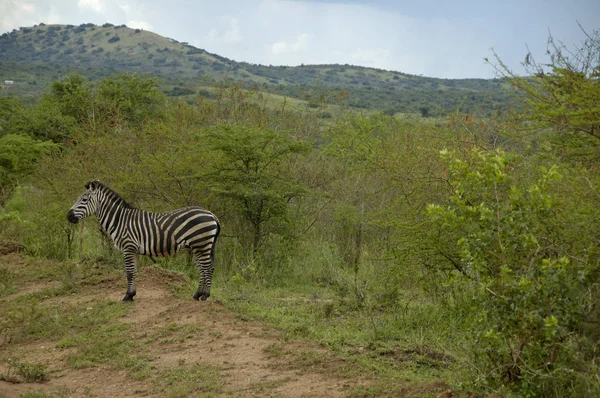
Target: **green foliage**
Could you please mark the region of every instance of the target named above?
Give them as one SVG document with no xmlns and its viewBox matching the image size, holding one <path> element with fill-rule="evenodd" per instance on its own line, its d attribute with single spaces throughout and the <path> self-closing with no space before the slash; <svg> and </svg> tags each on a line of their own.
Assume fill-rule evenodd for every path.
<svg viewBox="0 0 600 398">
<path fill-rule="evenodd" d="M 65 206 L 55 200 L 55 193 L 47 192 L 41 195 L 29 186 L 18 186 L 0 213 L 1 236 L 10 237 L 16 240 L 25 246 L 27 252 L 34 255 L 41 255 L 51 258 L 65 259 L 70 257 L 73 243 L 74 229 L 65 223 Z"/>
<path fill-rule="evenodd" d="M 252 232 L 249 241 L 252 252 L 256 253 L 268 235 L 274 233 L 285 235 L 290 235 L 289 214 L 290 202 L 306 193 L 306 189 L 294 176 L 292 157 L 307 153 L 310 147 L 307 143 L 292 140 L 281 133 L 269 129 L 244 125 L 223 125 L 213 129 L 208 136 L 211 148 L 220 154 L 213 167 L 216 177 L 213 183 L 213 189 L 222 197 L 230 200 L 233 208 L 240 212 L 243 218 L 250 224 Z"/>
<path fill-rule="evenodd" d="M 431 238 L 436 248 L 439 264 L 459 296 L 467 292 L 473 330 L 471 352 L 478 387 L 496 390 L 502 386 L 523 395 L 542 396 L 566 394 L 572 387 L 581 396 L 593 396 L 600 386 L 592 380 L 596 369 L 590 355 L 598 346 L 582 330 L 591 309 L 588 287 L 594 282 L 588 276 L 596 267 L 596 251 L 571 253 L 573 246 L 567 245 L 573 232 L 561 225 L 565 215 L 560 212 L 552 187 L 560 177 L 556 167 L 545 169 L 532 181 L 519 181 L 513 168 L 520 160 L 498 151 L 490 154 L 474 150 L 464 161 L 446 150 L 441 154 L 448 166 L 449 179 L 453 189 L 447 206 L 431 205 L 427 209 L 433 223 Z"/>
<path fill-rule="evenodd" d="M 51 140 L 55 142 L 62 142 L 65 138 L 69 137 L 77 126 L 76 120 L 69 115 L 65 115 L 61 111 L 59 102 L 43 101 L 33 106 L 25 106 L 21 100 L 10 97 L 10 98 L 0 98 L 0 137 L 4 135 L 13 134 L 27 135 L 40 140 Z"/>
<path fill-rule="evenodd" d="M 39 141 L 30 137 L 25 135 L 8 134 L 0 137 L 0 204 L 4 201 L 21 178 L 33 171 L 36 163 L 42 156 L 51 152 L 57 149 L 57 145 L 47 141 Z"/>
<path fill-rule="evenodd" d="M 23 102 L 19 99 L 15 97 L 6 97 L 4 98 L 0 98 L 0 137 L 11 133 L 13 128 L 13 124 L 15 120 L 21 116 L 24 112 L 24 106 Z"/>
<path fill-rule="evenodd" d="M 48 93 L 44 97 L 44 102 L 56 104 L 59 108 L 61 114 L 72 117 L 80 124 L 87 122 L 90 113 L 93 109 L 92 105 L 93 97 L 92 90 L 89 84 L 83 76 L 76 74 L 72 74 L 61 81 L 55 81 L 52 83 Z"/>
<path fill-rule="evenodd" d="M 166 97 L 158 89 L 158 85 L 154 79 L 133 74 L 119 74 L 113 79 L 106 79 L 100 83 L 98 95 L 100 104 L 116 110 L 125 120 L 133 122 L 139 122 L 151 116 L 159 116 L 165 104 Z"/>
<path fill-rule="evenodd" d="M 594 30 L 586 39 L 581 45 L 571 50 L 549 36 L 547 53 L 550 59 L 548 64 L 538 64 L 529 52 L 525 60 L 528 76 L 522 77 L 515 74 L 496 56 L 497 65 L 494 65 L 496 71 L 523 94 L 522 98 L 526 105 L 527 112 L 518 116 L 530 122 L 526 125 L 529 131 L 550 128 L 556 133 L 554 145 L 562 150 L 566 157 L 580 161 L 582 153 L 587 155 L 583 160 L 597 164 L 600 133 L 600 86 L 597 81 L 600 76 L 600 30 Z M 589 149 L 590 145 L 593 149 L 591 155 Z"/>
</svg>

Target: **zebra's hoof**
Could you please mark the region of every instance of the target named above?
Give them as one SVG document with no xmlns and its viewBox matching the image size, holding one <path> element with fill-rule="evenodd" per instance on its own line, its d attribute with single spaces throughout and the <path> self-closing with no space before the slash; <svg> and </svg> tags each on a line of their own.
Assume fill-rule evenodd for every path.
<svg viewBox="0 0 600 398">
<path fill-rule="evenodd" d="M 126 293 L 126 294 L 122 300 L 123 302 L 134 301 L 134 297 L 136 294 L 135 292 L 131 294 L 130 293 Z"/>
<path fill-rule="evenodd" d="M 196 292 L 196 293 L 193 297 L 194 300 L 199 301 L 199 300 L 206 301 L 206 300 L 210 295 L 211 294 L 207 293 Z"/>
</svg>

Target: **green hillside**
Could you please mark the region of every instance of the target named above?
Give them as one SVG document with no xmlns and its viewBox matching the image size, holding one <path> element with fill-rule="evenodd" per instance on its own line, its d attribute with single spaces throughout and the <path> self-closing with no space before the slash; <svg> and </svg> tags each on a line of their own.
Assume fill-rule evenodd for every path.
<svg viewBox="0 0 600 398">
<path fill-rule="evenodd" d="M 352 107 L 377 109 L 390 113 L 420 113 L 426 115 L 437 115 L 458 110 L 485 115 L 495 111 L 498 107 L 507 105 L 511 95 L 509 87 L 500 79 L 436 79 L 390 71 L 346 65 L 304 65 L 296 67 L 259 65 L 233 61 L 190 45 L 143 30 L 108 24 L 97 26 L 92 24 L 72 25 L 40 25 L 21 29 L 0 35 L 0 72 L 3 79 L 15 80 L 15 85 L 9 90 L 27 95 L 35 95 L 47 87 L 48 82 L 75 70 L 93 80 L 105 77 L 117 71 L 148 73 L 158 77 L 168 95 L 195 95 L 199 88 L 210 84 L 209 80 L 226 78 L 243 83 L 248 86 L 259 84 L 265 90 L 287 96 L 313 101 L 317 98 L 328 98 L 341 91 L 347 92 L 347 104 Z"/>
</svg>

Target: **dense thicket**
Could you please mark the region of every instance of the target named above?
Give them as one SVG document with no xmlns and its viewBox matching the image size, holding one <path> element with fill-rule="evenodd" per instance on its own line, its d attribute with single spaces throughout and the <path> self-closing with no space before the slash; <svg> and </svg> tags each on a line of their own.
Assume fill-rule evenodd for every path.
<svg viewBox="0 0 600 398">
<path fill-rule="evenodd" d="M 224 224 L 216 273 L 240 301 L 251 301 L 252 288 L 320 286 L 336 296 L 317 316 L 322 323 L 336 316 L 339 323 L 355 314 L 365 318 L 370 341 L 319 339 L 333 346 L 359 347 L 378 354 L 407 341 L 403 333 L 412 324 L 421 329 L 421 344 L 441 351 L 453 359 L 452 382 L 458 390 L 526 396 L 596 396 L 600 391 L 598 286 L 600 275 L 597 145 L 583 147 L 582 143 L 597 139 L 600 65 L 569 63 L 562 56 L 546 72 L 525 79 L 510 75 L 513 84 L 524 89 L 529 107 L 515 119 L 478 119 L 464 113 L 433 121 L 347 114 L 324 120 L 317 112 L 292 110 L 285 103 L 269 108 L 267 95 L 225 82 L 215 88 L 214 100 L 199 99 L 193 104 L 166 100 L 153 81 L 136 75 L 122 75 L 92 86 L 76 75 L 54 83 L 41 102 L 28 107 L 11 98 L 1 103 L 1 149 L 3 191 L 0 221 L 2 238 L 20 241 L 30 254 L 61 259 L 107 255 L 92 221 L 75 230 L 65 222 L 65 213 L 89 179 L 101 179 L 137 206 L 150 210 L 164 210 L 190 204 L 202 205 L 216 213 Z M 598 53 L 599 37 L 596 31 L 582 50 Z"/>
</svg>

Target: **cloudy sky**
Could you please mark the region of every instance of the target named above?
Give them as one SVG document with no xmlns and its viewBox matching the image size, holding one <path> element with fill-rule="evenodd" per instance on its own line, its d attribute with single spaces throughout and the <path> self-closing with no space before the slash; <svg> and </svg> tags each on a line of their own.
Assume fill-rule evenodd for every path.
<svg viewBox="0 0 600 398">
<path fill-rule="evenodd" d="M 421 0 L 164 0 L 0 0 L 0 33 L 40 23 L 53 24 L 110 23 L 145 29 L 238 61 L 276 65 L 346 63 L 441 78 L 494 77 L 494 71 L 482 58 L 491 57 L 493 48 L 509 66 L 517 71 L 529 48 L 537 60 L 543 60 L 549 32 L 569 46 L 582 43 L 584 36 L 577 22 L 589 31 L 600 28 L 600 0 L 455 0 L 451 1 Z"/>
</svg>

